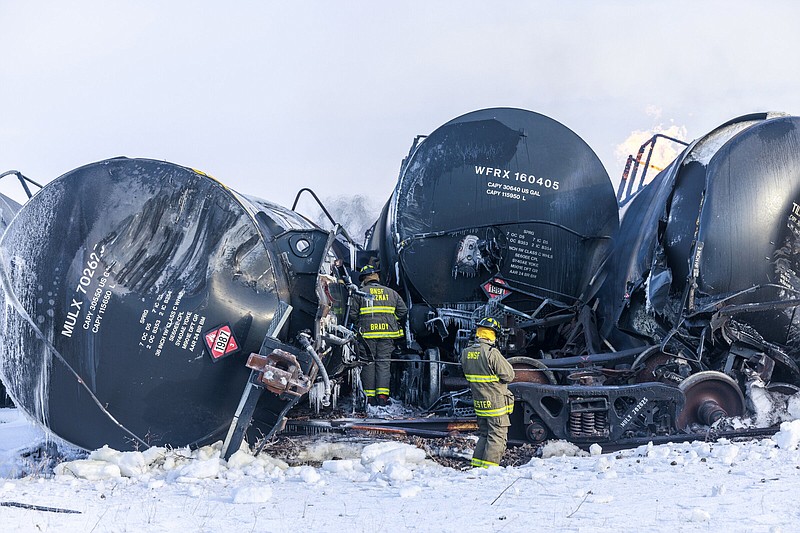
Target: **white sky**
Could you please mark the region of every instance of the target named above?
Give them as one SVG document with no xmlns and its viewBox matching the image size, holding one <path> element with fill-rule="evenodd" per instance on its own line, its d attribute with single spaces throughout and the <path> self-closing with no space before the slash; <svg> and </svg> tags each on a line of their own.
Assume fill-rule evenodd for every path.
<svg viewBox="0 0 800 533">
<path fill-rule="evenodd" d="M 429 1 L 402 2 L 342 1 L 231 2 L 142 0 L 122 2 L 87 1 L 49 2 L 0 0 L 0 172 L 14 168 L 43 183 L 84 164 L 119 155 L 162 159 L 204 170 L 240 192 L 290 205 L 299 187 L 310 186 L 322 197 L 367 193 L 383 204 L 394 187 L 400 163 L 416 134 L 427 134 L 450 119 L 476 109 L 498 106 L 520 107 L 548 115 L 575 131 L 598 153 L 613 180 L 618 180 L 623 166 L 614 151 L 633 131 L 676 126 L 685 128 L 689 138 L 696 138 L 731 118 L 754 111 L 774 110 L 800 114 L 800 71 L 798 67 L 800 4 L 789 1 L 768 2 L 618 1 L 527 2 Z"/>
</svg>

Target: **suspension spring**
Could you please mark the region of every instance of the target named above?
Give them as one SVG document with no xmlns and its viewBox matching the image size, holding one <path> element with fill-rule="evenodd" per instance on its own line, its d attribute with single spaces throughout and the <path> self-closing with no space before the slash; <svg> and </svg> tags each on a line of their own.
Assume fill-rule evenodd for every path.
<svg viewBox="0 0 800 533">
<path fill-rule="evenodd" d="M 581 413 L 575 412 L 570 413 L 569 422 L 569 426 L 570 432 L 573 436 L 577 436 L 581 435 L 582 428 L 581 417 Z"/>
<path fill-rule="evenodd" d="M 590 434 L 594 433 L 595 427 L 595 412 L 584 412 L 582 418 L 581 422 L 582 434 Z"/>
<path fill-rule="evenodd" d="M 607 413 L 602 411 L 596 413 L 595 420 L 595 428 L 594 426 L 595 433 L 603 433 L 607 425 Z"/>
</svg>

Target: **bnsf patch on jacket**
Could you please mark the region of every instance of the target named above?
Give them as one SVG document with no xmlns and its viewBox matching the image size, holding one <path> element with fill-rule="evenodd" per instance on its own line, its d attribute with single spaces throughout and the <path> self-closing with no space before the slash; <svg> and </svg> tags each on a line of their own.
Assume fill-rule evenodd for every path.
<svg viewBox="0 0 800 533">
<path fill-rule="evenodd" d="M 468 351 L 467 354 L 467 358 L 470 359 L 478 359 L 480 355 L 480 352 L 478 351 Z"/>
<path fill-rule="evenodd" d="M 389 296 L 384 289 L 380 288 L 370 287 L 369 292 L 373 297 L 375 301 L 389 301 Z"/>
</svg>

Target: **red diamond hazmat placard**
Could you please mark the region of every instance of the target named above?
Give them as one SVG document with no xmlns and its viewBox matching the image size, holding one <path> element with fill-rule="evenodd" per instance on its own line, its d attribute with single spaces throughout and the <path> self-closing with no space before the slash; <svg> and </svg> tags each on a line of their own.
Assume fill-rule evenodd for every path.
<svg viewBox="0 0 800 533">
<path fill-rule="evenodd" d="M 205 344 L 214 362 L 238 352 L 240 348 L 233 334 L 229 325 L 225 324 L 217 327 L 205 333 L 204 338 Z"/>
</svg>

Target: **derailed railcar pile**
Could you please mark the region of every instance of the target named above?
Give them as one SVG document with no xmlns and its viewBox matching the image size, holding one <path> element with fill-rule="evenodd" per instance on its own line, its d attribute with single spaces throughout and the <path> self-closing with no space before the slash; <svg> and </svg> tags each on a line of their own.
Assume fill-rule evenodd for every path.
<svg viewBox="0 0 800 533">
<path fill-rule="evenodd" d="M 736 416 L 755 414 L 752 405 L 768 397 L 780 399 L 800 391 L 798 356 L 798 238 L 800 231 L 800 118 L 760 114 L 738 118 L 695 142 L 629 202 L 620 224 L 612 183 L 596 155 L 578 135 L 549 117 L 519 109 L 501 108 L 476 111 L 450 121 L 413 146 L 364 252 L 347 254 L 340 226 L 326 232 L 290 210 L 236 193 L 198 171 L 159 161 L 117 158 L 88 165 L 56 179 L 20 209 L 0 241 L 4 298 L 0 375 L 16 404 L 64 439 L 85 448 L 201 445 L 224 438 L 228 456 L 248 429 L 253 439 L 278 432 L 288 412 L 307 393 L 318 406 L 334 403 L 340 386 L 359 392 L 357 345 L 357 334 L 346 326 L 348 296 L 357 291 L 348 274 L 368 261 L 380 265 L 384 282 L 396 288 L 409 304 L 409 319 L 394 355 L 392 395 L 443 417 L 474 416 L 458 357 L 479 318 L 495 317 L 505 328 L 500 347 L 517 371 L 511 438 L 538 442 L 557 437 L 578 443 L 631 444 L 648 440 L 689 438 Z M 779 421 L 776 415 L 759 420 L 765 426 Z"/>
<path fill-rule="evenodd" d="M 518 400 L 511 437 L 537 442 L 556 437 L 579 443 L 635 443 L 653 439 L 682 438 L 732 417 L 753 414 L 743 394 L 755 382 L 758 392 L 792 394 L 800 383 L 796 359 L 797 256 L 796 245 L 800 167 L 796 118 L 763 114 L 738 118 L 694 143 L 630 203 L 618 232 L 614 232 L 617 212 L 606 173 L 591 170 L 592 155 L 576 136 L 553 134 L 554 121 L 520 110 L 496 109 L 468 114 L 443 126 L 413 150 L 403 167 L 397 189 L 379 221 L 371 242 L 382 262 L 390 261 L 389 280 L 405 291 L 412 304 L 407 359 L 422 358 L 422 382 L 435 371 L 436 359 L 454 361 L 476 319 L 493 315 L 507 328 L 503 349 L 516 368 L 519 382 L 511 385 Z M 444 396 L 433 408 L 444 415 L 469 413 L 468 397 L 456 392 Z M 443 390 L 464 388 L 458 367 L 441 365 L 446 369 L 433 379 Z M 515 184 L 525 174 L 531 187 Z"/>
</svg>

